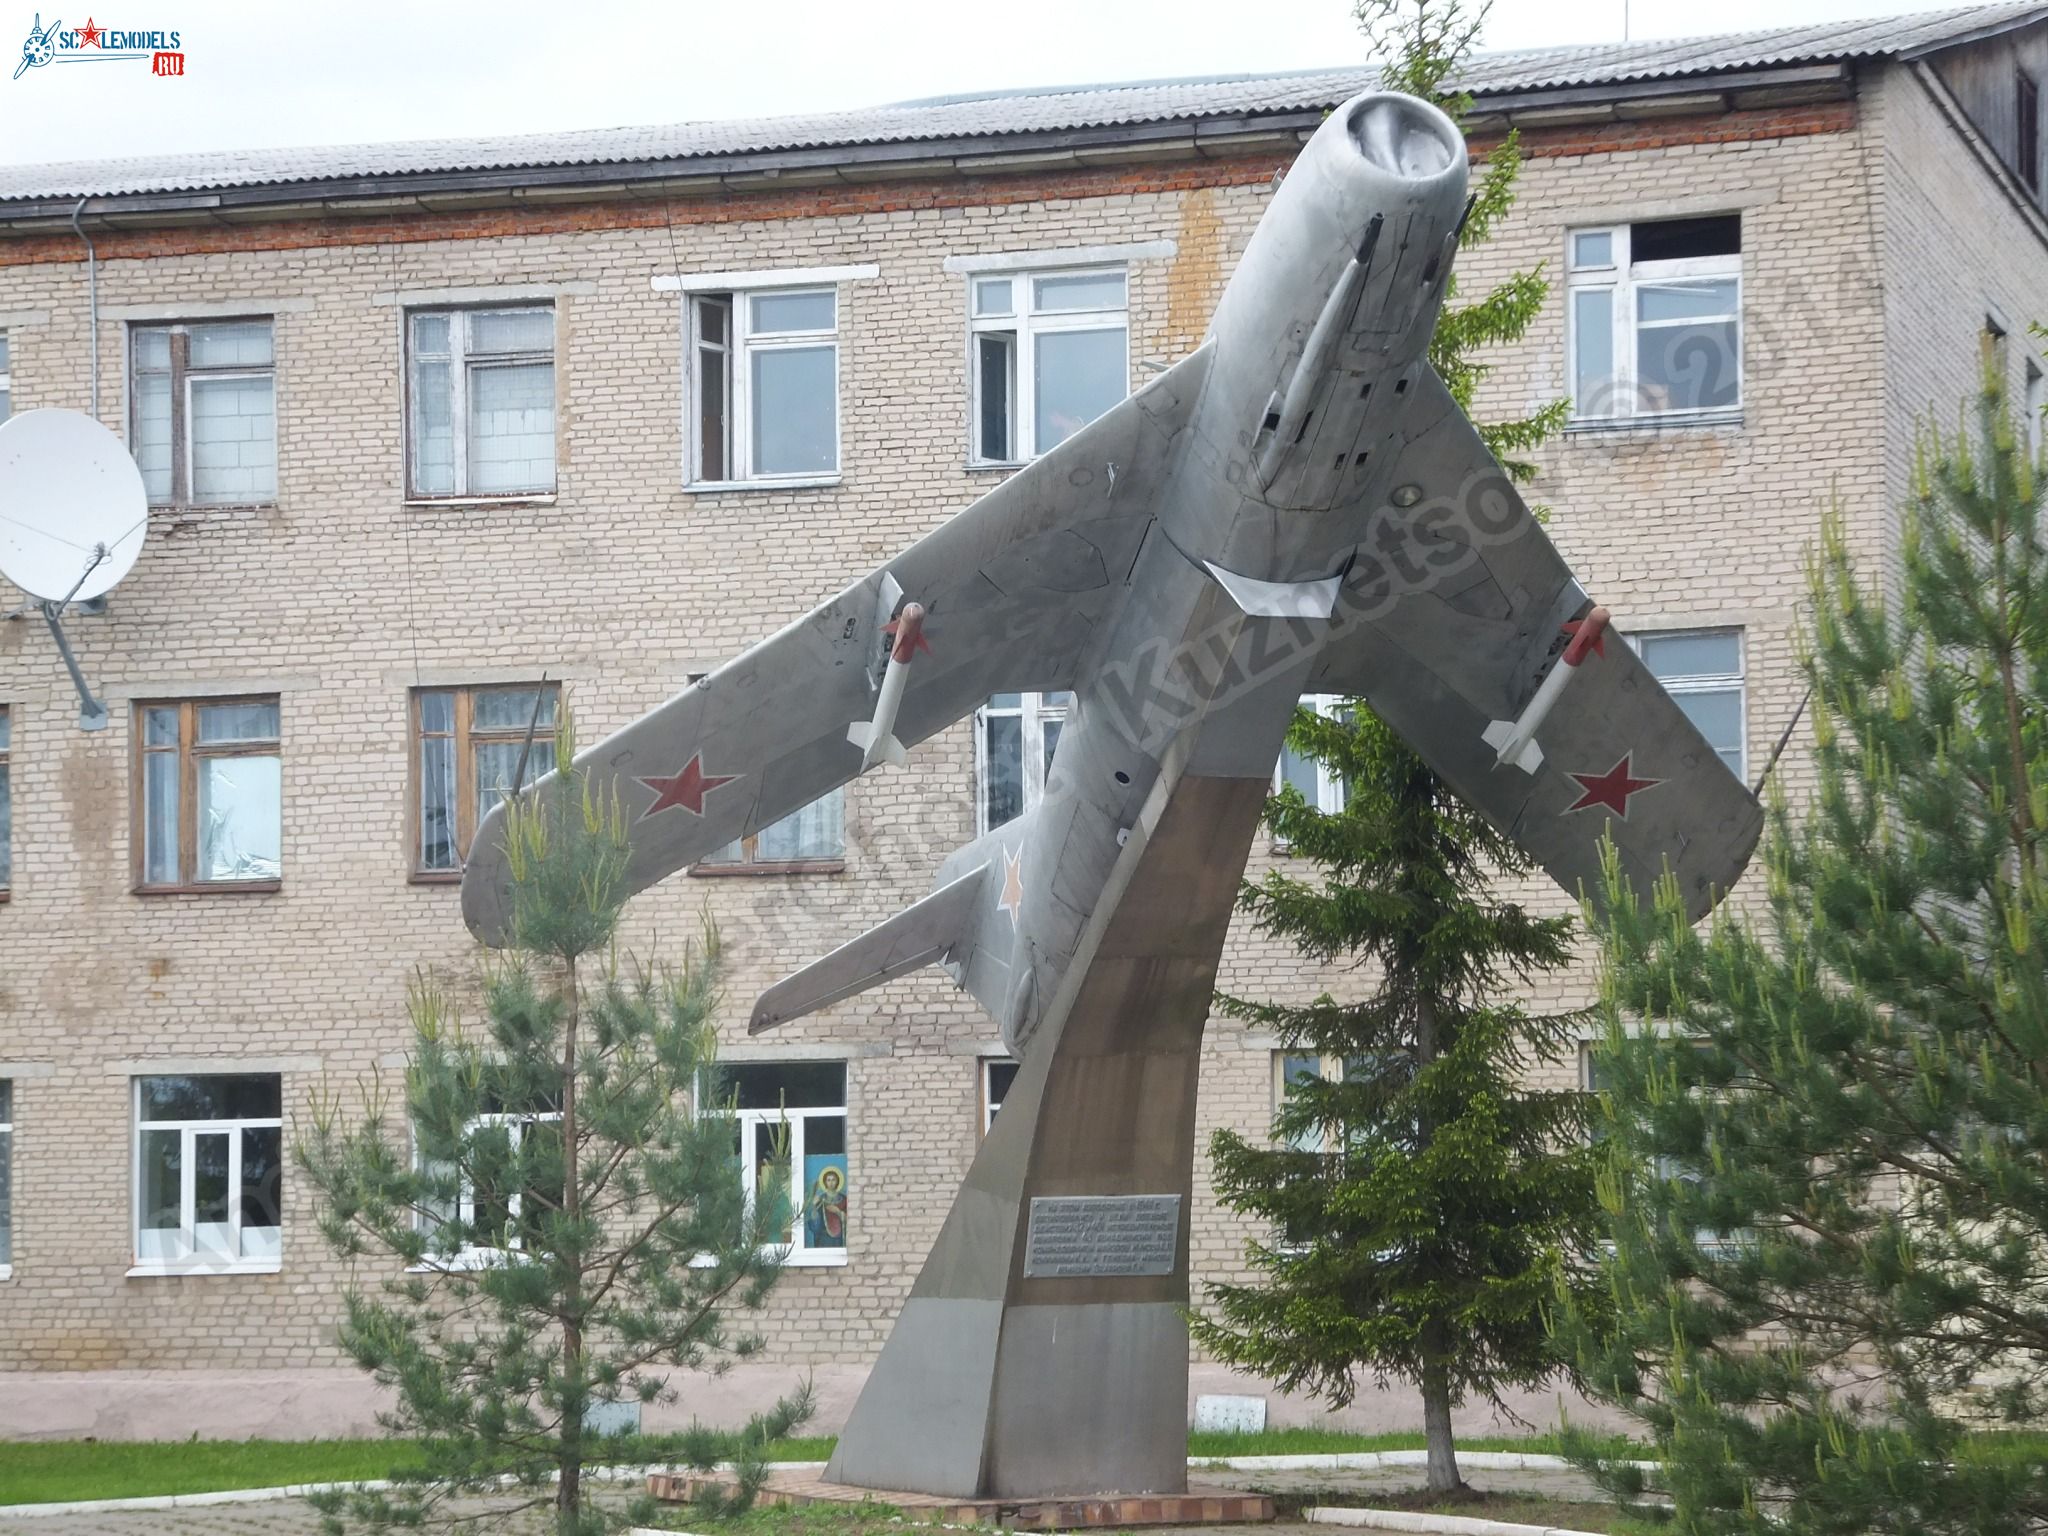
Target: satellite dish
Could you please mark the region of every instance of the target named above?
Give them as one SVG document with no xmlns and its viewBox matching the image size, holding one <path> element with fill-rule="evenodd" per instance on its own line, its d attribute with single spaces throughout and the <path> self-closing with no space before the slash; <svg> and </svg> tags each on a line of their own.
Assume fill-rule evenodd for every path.
<svg viewBox="0 0 2048 1536">
<path fill-rule="evenodd" d="M 28 411 L 0 424 L 0 574 L 39 602 L 56 604 L 98 597 L 112 589 L 135 564 L 148 529 L 147 496 L 139 468 L 118 436 L 95 419 L 78 411 L 45 408 Z"/>
</svg>

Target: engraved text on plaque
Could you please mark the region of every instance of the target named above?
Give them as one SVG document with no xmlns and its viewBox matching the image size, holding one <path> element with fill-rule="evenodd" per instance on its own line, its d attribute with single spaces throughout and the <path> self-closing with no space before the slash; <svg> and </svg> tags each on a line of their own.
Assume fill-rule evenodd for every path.
<svg viewBox="0 0 2048 1536">
<path fill-rule="evenodd" d="M 1165 1276 L 1174 1273 L 1178 1251 L 1180 1195 L 1034 1197 L 1031 1202 L 1024 1267 L 1025 1277 Z"/>
</svg>

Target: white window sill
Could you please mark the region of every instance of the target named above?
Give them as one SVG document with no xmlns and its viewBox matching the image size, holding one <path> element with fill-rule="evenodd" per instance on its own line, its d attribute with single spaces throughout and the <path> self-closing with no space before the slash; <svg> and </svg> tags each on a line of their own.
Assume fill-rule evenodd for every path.
<svg viewBox="0 0 2048 1536">
<path fill-rule="evenodd" d="M 426 1262 L 408 1266 L 406 1273 L 421 1274 L 475 1272 L 503 1265 L 516 1258 L 524 1258 L 523 1254 L 510 1250 L 480 1249 L 467 1249 L 455 1254 L 433 1258 Z"/>
<path fill-rule="evenodd" d="M 836 487 L 842 483 L 842 476 L 837 473 L 824 475 L 732 481 L 688 482 L 682 488 L 690 495 L 720 494 L 738 492 L 768 492 L 784 490 Z"/>
<path fill-rule="evenodd" d="M 1026 467 L 1032 460 L 1014 460 L 1012 461 L 968 461 L 963 467 L 966 472 L 972 474 L 999 473 L 1007 473 Z"/>
<path fill-rule="evenodd" d="M 11 1280 L 12 1276 L 12 1268 L 11 1264 L 0 1264 L 0 1282 Z"/>
<path fill-rule="evenodd" d="M 210 1261 L 183 1261 L 172 1264 L 138 1264 L 126 1271 L 127 1278 L 182 1277 L 197 1277 L 231 1275 L 275 1274 L 281 1272 L 281 1259 L 262 1260 Z"/>
<path fill-rule="evenodd" d="M 843 1249 L 826 1249 L 822 1250 L 793 1251 L 785 1252 L 781 1260 L 783 1268 L 810 1268 L 845 1267 L 848 1263 L 848 1251 Z M 692 1268 L 709 1268 L 716 1262 L 708 1256 L 700 1256 L 690 1261 Z"/>
<path fill-rule="evenodd" d="M 439 497 L 408 497 L 403 504 L 408 508 L 424 510 L 485 508 L 503 506 L 551 506 L 557 504 L 557 492 L 538 492 L 534 493 L 507 493 L 496 495 L 474 495 Z"/>
<path fill-rule="evenodd" d="M 1603 418 L 1574 419 L 1567 422 L 1563 430 L 1567 436 L 1617 434 L 1655 435 L 1678 429 L 1740 427 L 1745 423 L 1742 409 L 1727 411 Z"/>
</svg>

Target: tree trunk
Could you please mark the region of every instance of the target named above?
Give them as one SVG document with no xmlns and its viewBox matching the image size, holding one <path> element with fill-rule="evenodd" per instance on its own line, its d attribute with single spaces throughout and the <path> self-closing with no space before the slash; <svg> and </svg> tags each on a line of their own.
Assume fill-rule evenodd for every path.
<svg viewBox="0 0 2048 1536">
<path fill-rule="evenodd" d="M 1441 1323 L 1430 1323 L 1422 1330 L 1425 1355 L 1420 1375 L 1426 1450 L 1426 1486 L 1431 1493 L 1448 1493 L 1463 1487 L 1455 1455 L 1455 1443 L 1452 1429 L 1450 1380 L 1446 1360 L 1448 1349 L 1447 1331 Z"/>
<path fill-rule="evenodd" d="M 582 1464 L 583 1358 L 581 1248 L 567 1267 L 566 1291 L 562 1298 L 563 1353 L 561 1367 L 567 1385 L 559 1443 L 558 1528 L 569 1532 L 579 1524 Z M 577 1055 L 580 997 L 576 957 L 567 957 L 567 1014 L 564 1025 L 561 1138 L 564 1178 L 562 1209 L 566 1225 L 574 1226 L 580 1215 L 579 1140 L 577 1110 Z"/>
<path fill-rule="evenodd" d="M 1448 1364 L 1452 1349 L 1451 1331 L 1443 1319 L 1433 1317 L 1423 1324 L 1420 1335 L 1423 1355 L 1419 1379 L 1421 1390 L 1426 1441 L 1426 1486 L 1431 1493 L 1449 1493 L 1463 1487 L 1456 1461 L 1451 1418 L 1451 1390 Z M 1415 1066 L 1419 1073 L 1434 1061 L 1440 1050 L 1436 1001 L 1424 990 L 1416 999 Z M 1417 1146 L 1426 1150 L 1433 1137 L 1434 1126 L 1426 1115 L 1418 1115 Z"/>
</svg>

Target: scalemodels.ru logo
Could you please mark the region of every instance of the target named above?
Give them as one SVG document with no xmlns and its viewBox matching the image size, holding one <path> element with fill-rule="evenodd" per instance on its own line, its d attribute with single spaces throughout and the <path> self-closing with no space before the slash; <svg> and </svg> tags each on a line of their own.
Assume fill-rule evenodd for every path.
<svg viewBox="0 0 2048 1536">
<path fill-rule="evenodd" d="M 174 30 L 150 30 L 100 26 L 90 17 L 83 27 L 65 29 L 59 20 L 44 28 L 37 13 L 12 78 L 18 79 L 28 70 L 55 63 L 115 61 L 147 61 L 154 76 L 183 76 L 185 59 L 180 33 Z"/>
</svg>

